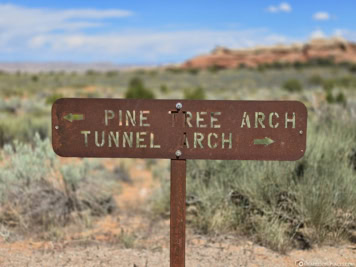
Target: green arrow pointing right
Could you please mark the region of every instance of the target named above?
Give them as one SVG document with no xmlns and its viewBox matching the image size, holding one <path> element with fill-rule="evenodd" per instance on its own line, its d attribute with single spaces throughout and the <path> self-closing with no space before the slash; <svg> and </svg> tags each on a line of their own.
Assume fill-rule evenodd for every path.
<svg viewBox="0 0 356 267">
<path fill-rule="evenodd" d="M 266 137 L 262 139 L 254 139 L 254 145 L 263 145 L 267 146 L 275 142 L 275 141 L 267 137 Z"/>
</svg>

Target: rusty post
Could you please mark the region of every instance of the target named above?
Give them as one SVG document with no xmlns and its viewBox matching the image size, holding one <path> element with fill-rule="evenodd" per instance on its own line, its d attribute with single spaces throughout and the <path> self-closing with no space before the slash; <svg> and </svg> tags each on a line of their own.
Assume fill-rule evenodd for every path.
<svg viewBox="0 0 356 267">
<path fill-rule="evenodd" d="M 186 160 L 182 159 L 171 159 L 171 184 L 170 207 L 170 267 L 185 267 L 185 234 L 186 212 Z"/>
</svg>

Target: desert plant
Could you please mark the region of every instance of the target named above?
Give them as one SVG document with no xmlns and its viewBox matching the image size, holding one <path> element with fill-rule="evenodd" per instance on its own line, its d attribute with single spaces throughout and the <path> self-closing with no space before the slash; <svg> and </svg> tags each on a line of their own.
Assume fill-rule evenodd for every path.
<svg viewBox="0 0 356 267">
<path fill-rule="evenodd" d="M 283 89 L 289 92 L 300 92 L 302 90 L 302 86 L 300 82 L 298 80 L 294 79 L 289 79 L 291 80 L 288 80 L 284 82 L 282 88 L 283 86 Z"/>
<path fill-rule="evenodd" d="M 354 64 L 349 67 L 350 72 L 356 73 L 356 64 Z"/>
<path fill-rule="evenodd" d="M 143 82 L 140 78 L 136 77 L 135 77 L 130 80 L 128 88 L 125 94 L 126 99 L 127 98 L 144 99 L 151 99 L 155 98 L 153 92 L 146 88 L 145 87 Z"/>
<path fill-rule="evenodd" d="M 36 117 L 29 115 L 23 116 L 9 116 L 4 119 L 0 121 L 0 145 L 1 147 L 8 143 L 12 143 L 16 140 L 23 142 L 32 142 L 36 131 L 42 139 L 44 139 L 49 136 L 49 130 L 50 122 L 48 118 L 44 117 Z"/>
<path fill-rule="evenodd" d="M 196 88 L 192 90 L 188 89 L 185 89 L 184 92 L 184 99 L 197 100 L 201 100 L 205 99 L 205 92 L 203 88 L 201 87 L 196 87 Z"/>
<path fill-rule="evenodd" d="M 322 243 L 327 240 L 335 240 L 346 238 L 355 225 L 356 208 L 354 204 L 356 200 L 356 174 L 350 161 L 350 156 L 353 152 L 352 148 L 356 146 L 356 126 L 347 121 L 338 120 L 332 113 L 327 113 L 318 123 L 311 124 L 308 130 L 308 149 L 303 159 L 295 162 L 283 162 L 217 161 L 188 161 L 187 190 L 187 199 L 189 223 L 199 232 L 206 233 L 228 231 L 238 231 L 244 233 L 267 247 L 283 252 L 290 247 L 308 248 L 316 244 Z M 166 213 L 169 208 L 169 186 L 163 186 L 160 190 L 160 205 L 154 204 L 154 211 Z M 167 172 L 159 172 L 165 175 L 162 183 L 168 183 Z M 163 203 L 168 206 L 163 208 Z"/>
<path fill-rule="evenodd" d="M 169 89 L 167 85 L 163 84 L 160 86 L 160 89 L 161 93 L 165 93 L 164 94 L 168 93 Z"/>
<path fill-rule="evenodd" d="M 47 96 L 46 100 L 46 104 L 51 105 L 58 99 L 65 97 L 62 95 L 64 94 L 58 93 L 54 93 L 54 94 Z"/>
<path fill-rule="evenodd" d="M 315 86 L 319 86 L 323 85 L 323 79 L 320 75 L 316 74 L 317 75 L 313 75 L 308 79 L 310 80 L 308 80 L 310 84 Z"/>
<path fill-rule="evenodd" d="M 190 73 L 190 74 L 195 75 L 199 73 L 200 69 L 196 68 L 190 68 L 186 70 Z"/>
<path fill-rule="evenodd" d="M 216 73 L 220 71 L 226 69 L 222 66 L 218 65 L 214 65 L 210 66 L 207 68 L 209 72 L 214 73 Z"/>
<path fill-rule="evenodd" d="M 323 89 L 327 92 L 331 92 L 334 87 L 335 87 L 335 83 L 334 80 L 328 79 L 329 80 L 324 80 L 323 83 Z"/>
<path fill-rule="evenodd" d="M 15 141 L 13 145 L 5 145 L 3 155 L 4 163 L 0 168 L 0 223 L 8 227 L 17 228 L 24 230 L 36 229 L 42 231 L 48 231 L 51 227 L 64 225 L 70 222 L 74 213 L 78 214 L 80 218 L 82 213 L 90 210 L 90 214 L 94 216 L 106 214 L 112 212 L 115 206 L 111 196 L 107 190 L 111 185 L 98 180 L 89 179 L 90 173 L 96 166 L 86 162 L 83 164 L 72 165 L 65 167 L 61 165 L 53 151 L 48 139 L 42 141 L 38 134 L 34 137 L 33 146 Z"/>
<path fill-rule="evenodd" d="M 332 91 L 328 91 L 326 95 L 326 101 L 330 104 L 340 104 L 345 106 L 347 101 L 345 95 L 344 96 L 343 92 L 339 92 L 336 96 L 334 96 Z"/>
</svg>

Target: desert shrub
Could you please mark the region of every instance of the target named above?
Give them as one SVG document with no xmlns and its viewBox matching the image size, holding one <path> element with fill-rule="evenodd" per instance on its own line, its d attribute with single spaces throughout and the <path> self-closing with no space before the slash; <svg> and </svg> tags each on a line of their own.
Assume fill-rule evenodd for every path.
<svg viewBox="0 0 356 267">
<path fill-rule="evenodd" d="M 13 97 L 7 100 L 0 99 L 0 111 L 9 113 L 13 113 L 13 114 L 17 112 L 21 106 L 21 99 L 18 97 Z"/>
<path fill-rule="evenodd" d="M 119 72 L 117 71 L 107 71 L 106 74 L 107 77 L 114 77 L 119 75 Z"/>
<path fill-rule="evenodd" d="M 186 70 L 185 69 L 178 67 L 169 67 L 165 69 L 167 70 L 166 71 L 171 73 L 178 74 L 182 73 Z"/>
<path fill-rule="evenodd" d="M 249 67 L 244 63 L 240 63 L 237 67 L 237 69 L 246 69 Z"/>
<path fill-rule="evenodd" d="M 346 99 L 345 94 L 344 96 L 343 92 L 339 92 L 335 97 L 332 91 L 328 91 L 326 95 L 326 101 L 330 104 L 337 104 L 346 105 L 347 100 Z"/>
<path fill-rule="evenodd" d="M 298 70 L 303 68 L 305 66 L 303 62 L 297 61 L 293 63 L 293 67 L 296 69 L 298 69 Z"/>
<path fill-rule="evenodd" d="M 290 63 L 286 62 L 283 62 L 277 61 L 270 64 L 270 66 L 271 68 L 279 70 L 283 70 L 282 69 L 290 67 Z"/>
<path fill-rule="evenodd" d="M 100 73 L 98 71 L 94 70 L 87 70 L 85 73 L 85 75 L 90 76 L 98 75 Z"/>
<path fill-rule="evenodd" d="M 317 75 L 313 75 L 309 78 L 308 82 L 312 85 L 317 86 L 319 86 L 323 85 L 323 79 L 320 75 L 316 74 Z"/>
<path fill-rule="evenodd" d="M 162 94 L 163 92 L 165 94 L 169 92 L 169 89 L 167 85 L 163 84 L 160 86 L 160 90 Z"/>
<path fill-rule="evenodd" d="M 48 139 L 42 141 L 38 134 L 34 139 L 34 145 L 25 144 L 18 142 L 14 142 L 14 145 L 5 145 L 3 153 L 4 164 L 0 167 L 0 224 L 10 227 L 16 228 L 22 231 L 27 231 L 33 229 L 40 231 L 47 231 L 52 227 L 65 225 L 73 219 L 73 214 L 79 214 L 79 219 L 84 212 L 89 211 L 91 215 L 95 216 L 109 213 L 113 211 L 115 207 L 114 203 L 108 189 L 112 185 L 96 179 L 90 179 L 91 174 L 97 165 L 86 162 L 68 166 L 64 166 L 60 165 Z"/>
<path fill-rule="evenodd" d="M 344 94 L 342 93 L 344 92 L 339 92 L 336 97 L 335 99 L 336 103 L 339 103 L 345 105 L 346 103 L 346 98 Z"/>
<path fill-rule="evenodd" d="M 314 58 L 309 60 L 308 63 L 309 65 L 314 66 L 326 67 L 330 66 L 334 66 L 335 64 L 334 58 L 330 57 L 328 58 Z"/>
<path fill-rule="evenodd" d="M 15 139 L 23 142 L 32 142 L 34 137 L 37 132 L 42 139 L 46 139 L 49 135 L 50 127 L 50 123 L 49 118 L 45 117 L 37 117 L 31 116 L 24 115 L 26 116 L 9 116 L 4 119 L 0 120 L 0 145 L 1 147 L 9 143 L 13 143 Z"/>
<path fill-rule="evenodd" d="M 326 112 L 320 122 L 313 121 L 308 128 L 308 141 L 306 154 L 302 159 L 295 162 L 247 161 L 188 161 L 187 180 L 187 220 L 196 231 L 202 233 L 217 233 L 227 231 L 235 231 L 246 234 L 259 243 L 275 250 L 283 252 L 293 247 L 304 248 L 310 248 L 315 244 L 349 238 L 355 226 L 356 210 L 355 204 L 356 198 L 356 173 L 351 161 L 356 145 L 356 124 L 336 119 L 340 116 Z M 158 194 L 160 203 L 153 201 L 154 212 L 161 212 L 165 215 L 169 207 L 169 185 L 168 172 L 161 172 L 163 185 Z"/>
<path fill-rule="evenodd" d="M 328 79 L 329 80 L 324 80 L 323 84 L 323 88 L 326 92 L 330 92 L 335 86 L 335 84 L 334 80 Z"/>
<path fill-rule="evenodd" d="M 334 79 L 334 81 L 335 85 L 341 88 L 349 88 L 356 87 L 356 78 L 352 76 L 345 76 Z"/>
<path fill-rule="evenodd" d="M 32 74 L 31 79 L 33 82 L 38 82 L 39 80 L 39 76 L 37 75 L 33 75 Z"/>
<path fill-rule="evenodd" d="M 212 65 L 208 67 L 207 70 L 212 73 L 216 73 L 220 71 L 225 69 L 225 67 L 218 65 Z"/>
<path fill-rule="evenodd" d="M 203 88 L 201 87 L 196 87 L 196 88 L 192 90 L 188 89 L 185 89 L 184 92 L 184 99 L 197 100 L 201 100 L 205 99 L 205 92 Z"/>
<path fill-rule="evenodd" d="M 332 93 L 332 91 L 328 91 L 325 98 L 328 103 L 331 104 L 329 103 L 334 103 L 334 97 Z"/>
<path fill-rule="evenodd" d="M 356 64 L 352 64 L 349 68 L 350 72 L 356 73 Z"/>
<path fill-rule="evenodd" d="M 153 92 L 146 88 L 145 87 L 143 82 L 140 78 L 136 77 L 135 77 L 130 80 L 128 88 L 125 94 L 126 99 L 127 98 L 142 99 L 153 99 L 155 98 Z"/>
<path fill-rule="evenodd" d="M 46 100 L 46 104 L 51 105 L 58 99 L 65 97 L 62 95 L 64 94 L 58 93 L 54 93 L 54 94 L 47 96 Z"/>
<path fill-rule="evenodd" d="M 196 68 L 190 68 L 186 70 L 189 71 L 187 72 L 193 75 L 195 75 L 199 73 L 200 69 Z"/>
<path fill-rule="evenodd" d="M 289 92 L 300 92 L 302 90 L 302 86 L 300 82 L 298 80 L 294 79 L 290 79 L 290 80 L 285 81 L 282 86 L 284 90 L 288 91 Z"/>
</svg>

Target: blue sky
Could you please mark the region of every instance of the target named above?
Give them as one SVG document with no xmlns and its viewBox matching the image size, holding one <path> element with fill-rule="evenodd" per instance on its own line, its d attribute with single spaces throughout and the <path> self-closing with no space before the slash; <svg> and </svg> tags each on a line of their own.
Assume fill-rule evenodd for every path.
<svg viewBox="0 0 356 267">
<path fill-rule="evenodd" d="M 356 18 L 355 14 L 356 4 L 354 0 L 335 1 L 329 0 L 262 1 L 204 0 L 156 1 L 152 0 L 106 1 L 89 0 L 83 1 L 43 1 L 39 0 L 23 1 L 0 1 L 0 61 L 37 61 L 112 62 L 122 64 L 156 64 L 181 62 L 195 55 L 209 52 L 217 45 L 238 48 L 284 43 L 303 42 L 311 38 L 341 36 L 349 40 L 356 41 Z"/>
</svg>

